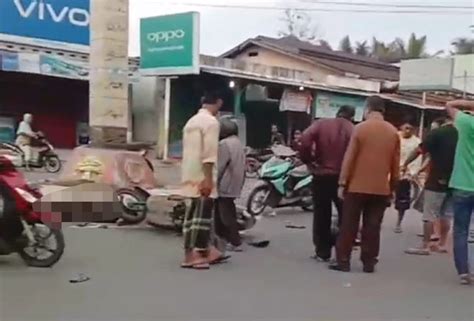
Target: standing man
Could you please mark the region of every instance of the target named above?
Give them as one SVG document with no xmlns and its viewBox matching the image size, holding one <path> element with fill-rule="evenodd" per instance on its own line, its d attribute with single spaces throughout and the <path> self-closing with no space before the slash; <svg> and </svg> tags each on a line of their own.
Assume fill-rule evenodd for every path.
<svg viewBox="0 0 474 321">
<path fill-rule="evenodd" d="M 33 139 L 34 139 L 38 136 L 33 131 L 31 127 L 33 119 L 32 114 L 26 113 L 23 117 L 23 121 L 19 125 L 17 132 L 17 136 L 15 144 L 21 148 L 24 153 L 24 157 L 25 167 L 28 172 L 30 169 L 29 165 L 32 158 L 32 153 L 33 153 L 31 145 Z"/>
<path fill-rule="evenodd" d="M 380 244 L 380 230 L 384 214 L 399 178 L 400 170 L 400 139 L 396 128 L 384 120 L 385 105 L 383 99 L 377 96 L 370 96 L 366 102 L 366 121 L 356 126 L 343 162 L 339 183 L 339 196 L 344 199 L 342 223 L 336 246 L 337 262 L 328 267 L 333 270 L 346 272 L 350 271 L 350 261 L 353 244 L 359 228 L 360 216 L 363 215 L 363 221 L 361 245 L 361 260 L 364 266 L 364 272 L 373 273 L 378 260 Z"/>
<path fill-rule="evenodd" d="M 398 219 L 397 224 L 394 230 L 397 233 L 402 233 L 402 229 L 401 225 L 406 211 L 410 208 L 411 200 L 411 179 L 419 173 L 423 161 L 419 155 L 405 170 L 397 187 L 395 198 L 395 207 L 398 212 Z M 401 145 L 400 168 L 404 165 L 411 152 L 417 149 L 422 141 L 415 135 L 415 130 L 409 121 L 405 121 L 400 128 L 400 141 Z"/>
<path fill-rule="evenodd" d="M 240 197 L 245 180 L 245 150 L 238 136 L 238 126 L 234 121 L 228 118 L 223 118 L 220 122 L 220 138 L 218 154 L 218 177 L 217 181 L 218 191 L 218 198 L 216 204 L 216 213 L 215 218 L 216 234 L 221 238 L 227 242 L 227 250 L 235 252 L 242 252 L 242 243 L 239 231 L 239 226 L 237 220 L 237 215 L 235 199 Z"/>
<path fill-rule="evenodd" d="M 183 229 L 184 238 L 185 258 L 181 266 L 185 268 L 208 269 L 210 264 L 221 262 L 224 257 L 215 247 L 210 245 L 211 231 L 213 215 L 214 201 L 217 195 L 216 190 L 216 167 L 218 155 L 219 123 L 216 117 L 223 104 L 221 96 L 216 93 L 209 92 L 202 99 L 202 108 L 186 124 L 183 130 L 183 149 L 182 170 L 183 196 L 191 198 L 191 205 L 186 214 Z"/>
<path fill-rule="evenodd" d="M 340 223 L 340 217 L 342 213 L 342 202 L 337 195 L 339 175 L 341 170 L 342 162 L 352 134 L 354 126 L 352 122 L 355 114 L 355 109 L 350 106 L 342 106 L 339 110 L 335 119 L 322 119 L 315 122 L 304 132 L 301 141 L 300 156 L 302 161 L 306 164 L 313 174 L 313 198 L 314 206 L 313 229 L 313 243 L 315 247 L 315 253 L 314 258 L 319 261 L 329 261 L 334 241 L 331 231 L 332 215 L 332 204 L 334 203 L 337 209 Z M 315 151 L 313 154 L 313 146 Z"/>
<path fill-rule="evenodd" d="M 271 129 L 271 146 L 276 145 L 285 145 L 285 142 L 284 135 L 278 131 L 280 130 L 276 124 L 272 124 Z"/>
<path fill-rule="evenodd" d="M 446 246 L 447 238 L 450 228 L 450 220 L 448 216 L 449 192 L 448 194 L 449 182 L 453 168 L 456 146 L 458 138 L 457 132 L 451 121 L 445 120 L 441 122 L 441 126 L 431 131 L 425 138 L 419 148 L 415 148 L 406 160 L 402 167 L 402 172 L 405 172 L 413 160 L 418 158 L 423 153 L 429 157 L 430 161 L 430 168 L 427 179 L 425 184 L 423 208 L 423 241 L 421 247 L 408 249 L 406 254 L 423 255 L 430 255 L 430 250 L 443 253 L 447 252 Z M 439 222 L 440 232 L 439 245 L 434 245 L 430 247 L 431 237 L 433 233 L 435 222 Z"/>
<path fill-rule="evenodd" d="M 472 283 L 473 277 L 472 271 L 469 267 L 468 252 L 468 244 L 469 228 L 472 214 L 474 211 L 474 111 L 474 101 L 458 100 L 449 102 L 446 107 L 449 115 L 454 120 L 454 124 L 458 132 L 458 142 L 456 150 L 454 167 L 450 182 L 450 186 L 453 190 L 454 224 L 453 236 L 455 265 L 459 276 L 461 284 L 468 284 Z M 463 109 L 472 113 L 464 113 L 458 109 Z"/>
</svg>

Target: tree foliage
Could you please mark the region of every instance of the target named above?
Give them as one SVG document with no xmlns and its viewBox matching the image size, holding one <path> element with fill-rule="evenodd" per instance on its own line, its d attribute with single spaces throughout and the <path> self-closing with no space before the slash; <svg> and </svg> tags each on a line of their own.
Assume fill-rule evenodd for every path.
<svg viewBox="0 0 474 321">
<path fill-rule="evenodd" d="M 284 29 L 279 32 L 279 36 L 284 37 L 289 36 L 293 36 L 301 40 L 314 43 L 317 43 L 319 36 L 318 27 L 313 21 L 310 15 L 304 11 L 291 9 L 286 9 L 284 15 L 281 19 L 284 25 Z"/>
<path fill-rule="evenodd" d="M 348 53 L 353 53 L 353 50 L 351 42 L 349 35 L 347 35 L 341 40 L 339 46 L 339 50 Z"/>
<path fill-rule="evenodd" d="M 474 54 L 474 39 L 464 38 L 456 38 L 452 43 L 454 50 L 453 54 L 461 55 L 466 54 Z"/>
</svg>

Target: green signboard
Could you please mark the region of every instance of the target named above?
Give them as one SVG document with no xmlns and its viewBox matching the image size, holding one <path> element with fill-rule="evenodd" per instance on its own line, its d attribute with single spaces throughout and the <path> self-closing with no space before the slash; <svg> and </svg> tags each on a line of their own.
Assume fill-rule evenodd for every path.
<svg viewBox="0 0 474 321">
<path fill-rule="evenodd" d="M 143 75 L 155 76 L 168 75 L 193 74 L 199 73 L 199 14 L 195 12 L 184 13 L 162 16 L 146 18 L 141 19 L 140 28 L 141 58 L 140 68 Z"/>
<path fill-rule="evenodd" d="M 366 98 L 358 96 L 345 95 L 341 94 L 334 93 L 322 92 L 318 91 L 316 98 L 316 118 L 335 118 L 338 111 L 340 107 L 344 105 L 348 105 L 353 106 L 356 110 L 355 121 L 362 121 L 365 105 Z"/>
</svg>

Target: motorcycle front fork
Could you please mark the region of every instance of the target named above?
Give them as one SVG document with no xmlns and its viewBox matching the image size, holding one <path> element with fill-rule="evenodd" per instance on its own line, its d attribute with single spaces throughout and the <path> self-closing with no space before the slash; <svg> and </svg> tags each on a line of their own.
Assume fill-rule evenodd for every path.
<svg viewBox="0 0 474 321">
<path fill-rule="evenodd" d="M 22 218 L 21 221 L 24 231 L 24 232 L 28 239 L 31 245 L 32 244 L 36 242 L 36 241 L 33 233 L 29 224 Z"/>
</svg>

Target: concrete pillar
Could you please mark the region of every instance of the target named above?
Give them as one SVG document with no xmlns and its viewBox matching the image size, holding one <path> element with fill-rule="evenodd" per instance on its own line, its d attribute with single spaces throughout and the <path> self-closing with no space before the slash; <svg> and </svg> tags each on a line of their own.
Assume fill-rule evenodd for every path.
<svg viewBox="0 0 474 321">
<path fill-rule="evenodd" d="M 91 142 L 95 145 L 102 145 L 106 143 L 127 143 L 127 130 L 130 125 L 128 73 L 128 26 L 129 0 L 91 0 L 91 17 L 90 82 L 89 117 Z"/>
</svg>

